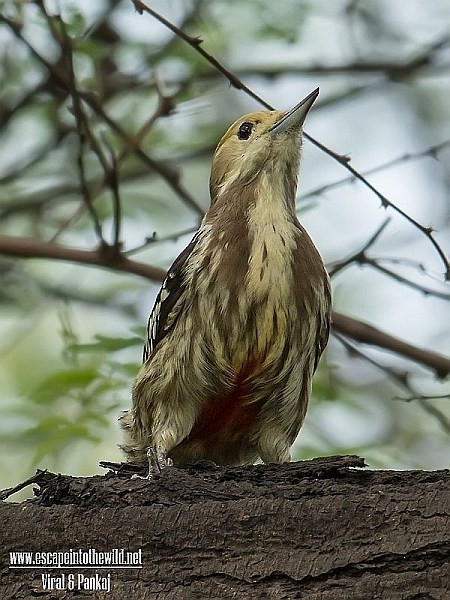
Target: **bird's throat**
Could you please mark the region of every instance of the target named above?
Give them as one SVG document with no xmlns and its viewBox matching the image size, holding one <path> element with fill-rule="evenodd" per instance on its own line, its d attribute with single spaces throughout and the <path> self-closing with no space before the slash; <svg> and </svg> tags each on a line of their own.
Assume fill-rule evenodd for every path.
<svg viewBox="0 0 450 600">
<path fill-rule="evenodd" d="M 279 185 L 273 185 L 271 179 L 263 172 L 260 177 L 255 191 L 254 202 L 249 205 L 247 214 L 248 230 L 250 249 L 246 281 L 248 294 L 258 300 L 269 294 L 279 296 L 284 296 L 290 293 L 292 274 L 292 263 L 293 253 L 297 244 L 298 226 L 296 218 L 293 214 L 285 190 Z"/>
</svg>

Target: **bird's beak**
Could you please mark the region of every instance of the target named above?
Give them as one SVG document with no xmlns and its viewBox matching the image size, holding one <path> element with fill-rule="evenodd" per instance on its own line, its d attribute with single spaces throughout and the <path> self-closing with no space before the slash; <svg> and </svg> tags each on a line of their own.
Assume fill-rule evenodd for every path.
<svg viewBox="0 0 450 600">
<path fill-rule="evenodd" d="M 269 130 L 269 132 L 276 135 L 280 133 L 283 133 L 293 128 L 298 128 L 302 126 L 309 111 L 319 94 L 319 88 L 317 88 L 298 103 L 295 107 L 283 114 L 283 115 Z"/>
</svg>

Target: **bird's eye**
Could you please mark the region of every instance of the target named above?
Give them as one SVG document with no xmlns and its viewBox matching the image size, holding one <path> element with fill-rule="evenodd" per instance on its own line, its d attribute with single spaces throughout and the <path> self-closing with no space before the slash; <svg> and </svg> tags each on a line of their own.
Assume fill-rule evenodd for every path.
<svg viewBox="0 0 450 600">
<path fill-rule="evenodd" d="M 245 122 L 240 125 L 238 132 L 238 139 L 241 140 L 248 140 L 253 130 L 253 124 L 249 122 Z"/>
</svg>

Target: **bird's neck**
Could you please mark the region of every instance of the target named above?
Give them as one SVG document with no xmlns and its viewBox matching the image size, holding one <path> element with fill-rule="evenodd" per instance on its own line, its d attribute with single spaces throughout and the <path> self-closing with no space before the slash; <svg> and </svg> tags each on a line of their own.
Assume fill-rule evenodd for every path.
<svg viewBox="0 0 450 600">
<path fill-rule="evenodd" d="M 258 180 L 254 201 L 249 205 L 247 214 L 249 245 L 250 249 L 247 276 L 248 293 L 256 299 L 262 298 L 273 293 L 281 297 L 289 297 L 292 275 L 292 266 L 293 254 L 297 245 L 297 238 L 299 227 L 295 212 L 295 200 L 292 190 L 287 190 L 282 182 L 278 179 L 279 184 L 275 184 L 269 173 L 262 173 Z"/>
<path fill-rule="evenodd" d="M 211 206 L 206 218 L 214 220 L 222 218 L 234 220 L 234 216 L 240 215 L 245 218 L 249 218 L 250 213 L 255 209 L 260 212 L 266 209 L 268 213 L 277 214 L 281 217 L 285 217 L 293 221 L 297 221 L 295 206 L 297 185 L 298 161 L 292 161 L 282 162 L 269 159 L 263 164 L 259 170 L 253 173 L 246 173 L 243 164 L 221 180 L 220 184 L 211 185 Z"/>
<path fill-rule="evenodd" d="M 226 280 L 226 285 L 246 289 L 247 298 L 250 302 L 263 300 L 272 294 L 282 297 L 290 296 L 289 287 L 292 283 L 292 263 L 301 227 L 298 222 L 295 211 L 295 197 L 296 185 L 295 174 L 287 185 L 284 173 L 274 173 L 269 169 L 264 169 L 246 185 L 239 185 L 238 181 L 223 186 L 205 217 L 203 223 L 208 232 L 214 259 L 208 267 L 221 264 L 227 267 L 218 269 L 218 277 Z"/>
</svg>

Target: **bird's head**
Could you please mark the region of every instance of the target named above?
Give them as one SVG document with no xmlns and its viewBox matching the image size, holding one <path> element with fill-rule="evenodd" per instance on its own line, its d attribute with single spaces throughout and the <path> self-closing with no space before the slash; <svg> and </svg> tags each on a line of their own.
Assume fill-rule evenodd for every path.
<svg viewBox="0 0 450 600">
<path fill-rule="evenodd" d="M 216 201 L 220 195 L 236 183 L 240 186 L 246 186 L 255 180 L 264 169 L 280 181 L 286 180 L 286 184 L 293 188 L 295 194 L 297 175 L 299 166 L 303 124 L 308 112 L 319 94 L 318 87 L 289 111 L 261 111 L 244 115 L 235 121 L 228 129 L 218 144 L 214 155 L 211 173 L 210 185 L 212 202 Z"/>
</svg>

